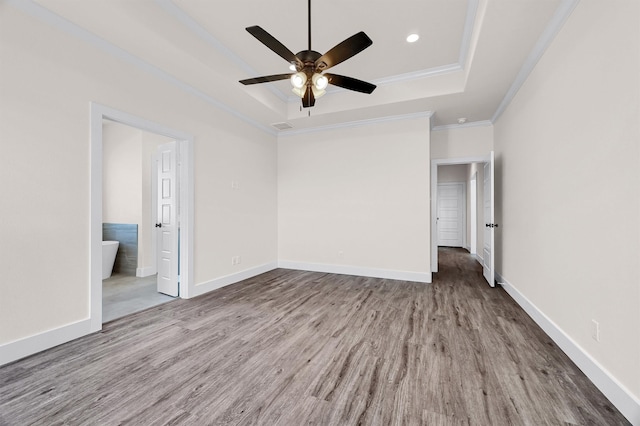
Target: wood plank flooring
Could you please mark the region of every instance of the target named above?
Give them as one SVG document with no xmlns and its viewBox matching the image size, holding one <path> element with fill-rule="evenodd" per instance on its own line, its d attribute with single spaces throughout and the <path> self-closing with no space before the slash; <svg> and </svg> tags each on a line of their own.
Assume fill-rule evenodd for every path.
<svg viewBox="0 0 640 426">
<path fill-rule="evenodd" d="M 0 368 L 0 425 L 163 425 L 167 424 L 208 425 L 628 425 L 624 418 L 502 289 L 490 289 L 483 281 L 480 266 L 462 249 L 441 249 L 440 270 L 432 285 L 399 281 L 279 269 L 190 300 L 177 300 L 106 324 L 102 331 Z"/>
</svg>

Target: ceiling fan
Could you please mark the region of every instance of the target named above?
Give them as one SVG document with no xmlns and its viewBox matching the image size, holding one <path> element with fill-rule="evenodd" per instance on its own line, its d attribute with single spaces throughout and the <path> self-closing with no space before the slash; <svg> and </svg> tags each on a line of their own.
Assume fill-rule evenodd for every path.
<svg viewBox="0 0 640 426">
<path fill-rule="evenodd" d="M 325 94 L 326 87 L 330 84 L 354 91 L 371 94 L 377 86 L 370 83 L 350 77 L 335 74 L 325 73 L 324 71 L 354 56 L 368 47 L 374 42 L 362 31 L 346 39 L 331 49 L 323 55 L 311 49 L 311 0 L 308 0 L 308 49 L 301 51 L 294 55 L 288 48 L 259 26 L 246 27 L 248 32 L 270 49 L 291 64 L 291 68 L 294 73 L 279 74 L 240 80 L 241 84 L 248 85 L 290 79 L 293 87 L 293 92 L 300 97 L 304 108 L 313 107 L 316 99 Z"/>
</svg>

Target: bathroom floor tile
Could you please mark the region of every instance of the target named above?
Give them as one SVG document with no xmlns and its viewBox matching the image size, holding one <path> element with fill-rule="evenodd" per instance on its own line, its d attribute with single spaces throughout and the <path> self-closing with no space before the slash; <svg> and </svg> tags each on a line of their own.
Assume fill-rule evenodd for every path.
<svg viewBox="0 0 640 426">
<path fill-rule="evenodd" d="M 160 293 L 156 291 L 156 275 L 141 278 L 133 276 L 114 274 L 108 279 L 102 281 L 103 285 L 103 323 L 164 303 L 174 300 L 176 298 Z"/>
</svg>

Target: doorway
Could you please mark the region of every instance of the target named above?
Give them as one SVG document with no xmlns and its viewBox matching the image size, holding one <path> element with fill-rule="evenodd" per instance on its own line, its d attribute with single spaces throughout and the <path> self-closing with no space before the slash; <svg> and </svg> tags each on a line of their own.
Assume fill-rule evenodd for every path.
<svg viewBox="0 0 640 426">
<path fill-rule="evenodd" d="M 475 188 L 475 202 L 472 207 L 469 199 L 469 218 L 476 216 L 473 226 L 470 222 L 467 229 L 473 231 L 473 237 L 469 234 L 468 242 L 475 238 L 475 257 L 479 263 L 488 267 L 487 280 L 491 286 L 496 285 L 491 278 L 494 270 L 493 261 L 493 256 L 489 256 L 486 263 L 480 255 L 493 252 L 494 230 L 492 217 L 493 213 L 493 184 L 489 184 L 488 199 L 492 201 L 487 205 L 488 218 L 484 208 L 484 178 L 485 170 L 490 170 L 493 183 L 493 151 L 488 156 L 480 157 L 470 157 L 446 159 L 434 159 L 431 163 L 431 272 L 438 272 L 438 188 L 439 183 L 438 172 L 439 167 L 451 165 L 468 165 L 467 179 L 469 186 Z M 472 196 L 473 190 L 469 190 L 468 196 Z M 467 248 L 473 255 L 471 246 Z M 489 167 L 485 168 L 486 163 Z"/>
<path fill-rule="evenodd" d="M 175 141 L 171 138 L 142 130 L 128 125 L 105 119 L 103 123 L 103 215 L 103 241 L 117 241 L 117 253 L 110 276 L 107 277 L 109 270 L 103 271 L 103 323 L 173 300 L 178 294 L 177 259 L 171 259 L 175 277 L 167 277 L 172 272 L 163 268 L 163 280 L 159 280 L 158 267 L 159 251 L 157 241 L 163 237 L 155 226 L 158 221 L 158 189 L 160 179 L 158 169 L 158 151 L 167 144 L 175 148 Z M 170 278 L 173 288 L 160 288 L 160 282 L 165 283 Z M 175 198 L 175 184 L 165 190 Z M 177 200 L 173 200 L 173 207 L 177 207 Z M 177 250 L 171 250 L 174 257 Z M 164 224 L 174 225 L 172 221 Z M 167 225 L 163 230 L 171 228 Z"/>
<path fill-rule="evenodd" d="M 180 253 L 179 265 L 180 275 L 179 291 L 181 298 L 188 298 L 193 289 L 192 277 L 193 273 L 192 253 L 193 249 L 193 159 L 192 155 L 193 147 L 193 137 L 183 132 L 169 128 L 127 113 L 98 104 L 91 103 L 91 222 L 90 311 L 91 332 L 101 330 L 103 321 L 102 302 L 102 254 L 103 176 L 103 120 L 108 120 L 148 132 L 168 137 L 176 141 L 177 150 L 180 160 L 179 182 L 175 192 L 179 198 L 180 210 L 177 220 L 179 224 L 180 234 L 178 249 Z"/>
</svg>

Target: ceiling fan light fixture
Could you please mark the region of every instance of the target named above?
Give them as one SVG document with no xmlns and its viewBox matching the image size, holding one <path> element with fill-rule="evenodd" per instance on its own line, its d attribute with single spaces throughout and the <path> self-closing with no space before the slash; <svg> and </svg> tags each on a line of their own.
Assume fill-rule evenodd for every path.
<svg viewBox="0 0 640 426">
<path fill-rule="evenodd" d="M 315 73 L 312 77 L 313 88 L 314 87 L 319 91 L 324 91 L 328 85 L 329 81 L 327 77 L 319 73 Z"/>
<path fill-rule="evenodd" d="M 315 99 L 317 99 L 323 96 L 326 92 L 326 90 L 317 88 L 316 85 L 312 85 L 311 88 Z"/>
<path fill-rule="evenodd" d="M 301 72 L 297 72 L 291 76 L 291 83 L 294 88 L 298 89 L 302 89 L 305 85 L 307 81 L 307 77 L 305 73 Z"/>
<path fill-rule="evenodd" d="M 299 88 L 293 87 L 292 90 L 293 93 L 297 96 L 301 98 L 303 98 L 306 90 L 303 88 Z"/>
</svg>

